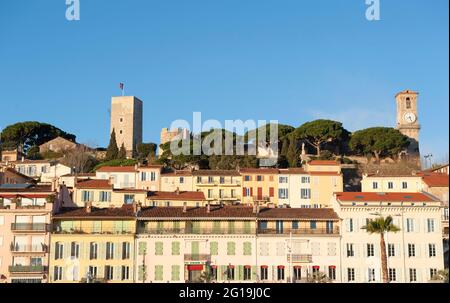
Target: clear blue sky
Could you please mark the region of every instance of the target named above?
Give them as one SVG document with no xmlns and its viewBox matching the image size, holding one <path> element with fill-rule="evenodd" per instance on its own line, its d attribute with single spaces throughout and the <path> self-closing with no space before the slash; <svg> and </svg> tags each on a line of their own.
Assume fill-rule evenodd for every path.
<svg viewBox="0 0 450 303">
<path fill-rule="evenodd" d="M 422 153 L 433 153 L 435 162 L 448 156 L 449 96 L 448 0 L 381 0 L 381 21 L 368 22 L 365 17 L 365 0 L 87 0 L 81 0 L 81 20 L 69 22 L 65 18 L 65 0 L 32 1 L 2 0 L 0 4 L 0 129 L 17 121 L 34 120 L 51 123 L 76 135 L 79 142 L 106 146 L 109 139 L 109 105 L 111 96 L 120 94 L 118 83 L 125 82 L 126 94 L 135 95 L 144 100 L 144 140 L 158 142 L 160 129 L 169 126 L 174 119 L 192 120 L 192 111 L 201 111 L 204 119 L 272 119 L 295 126 L 316 118 L 340 119 L 349 130 L 381 125 L 395 126 L 395 92 L 406 89 L 419 90 L 419 117 L 422 127 L 420 140 Z"/>
</svg>

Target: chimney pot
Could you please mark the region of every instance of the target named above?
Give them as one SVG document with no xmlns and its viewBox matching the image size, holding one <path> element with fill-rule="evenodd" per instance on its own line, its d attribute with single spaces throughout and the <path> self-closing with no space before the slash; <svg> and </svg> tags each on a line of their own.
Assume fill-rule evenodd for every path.
<svg viewBox="0 0 450 303">
<path fill-rule="evenodd" d="M 180 194 L 180 192 L 179 187 L 177 187 L 175 192 L 177 196 L 178 195 Z"/>
<path fill-rule="evenodd" d="M 207 205 L 206 212 L 209 213 L 210 213 L 210 204 L 208 203 Z"/>
<path fill-rule="evenodd" d="M 92 202 L 87 202 L 86 205 L 86 213 L 91 213 L 92 209 Z"/>
<path fill-rule="evenodd" d="M 187 211 L 187 205 L 185 201 L 183 204 L 183 213 L 186 213 Z"/>
</svg>

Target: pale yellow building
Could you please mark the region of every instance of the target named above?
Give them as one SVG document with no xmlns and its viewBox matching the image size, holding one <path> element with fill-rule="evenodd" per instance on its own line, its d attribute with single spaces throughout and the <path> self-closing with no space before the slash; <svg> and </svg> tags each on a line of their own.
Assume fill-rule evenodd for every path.
<svg viewBox="0 0 450 303">
<path fill-rule="evenodd" d="M 178 170 L 172 172 L 162 173 L 161 178 L 160 191 L 170 192 L 174 192 L 178 189 L 181 191 L 194 191 L 194 187 L 193 176 L 191 171 L 183 170 Z"/>
<path fill-rule="evenodd" d="M 278 195 L 276 194 L 278 190 L 278 169 L 273 169 L 269 168 L 265 169 L 246 168 L 239 171 L 242 176 L 242 204 L 254 204 L 256 203 L 262 205 L 278 205 Z"/>
<path fill-rule="evenodd" d="M 129 283 L 134 281 L 134 241 L 136 225 L 135 216 L 137 209 L 137 205 L 127 205 L 122 207 L 101 209 L 88 206 L 87 207 L 66 209 L 53 217 L 53 230 L 51 235 L 49 281 L 51 283 L 69 283 L 92 282 L 121 283 Z"/>
<path fill-rule="evenodd" d="M 207 200 L 211 204 L 240 204 L 242 193 L 242 176 L 238 171 L 234 170 L 198 170 L 193 172 L 194 191 L 199 191 L 203 192 Z"/>
</svg>

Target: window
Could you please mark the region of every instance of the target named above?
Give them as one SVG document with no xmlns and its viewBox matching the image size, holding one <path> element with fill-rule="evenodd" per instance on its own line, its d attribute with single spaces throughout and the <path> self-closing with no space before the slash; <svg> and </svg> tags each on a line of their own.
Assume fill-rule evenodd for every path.
<svg viewBox="0 0 450 303">
<path fill-rule="evenodd" d="M 235 255 L 235 242 L 228 242 L 227 245 L 227 255 Z"/>
<path fill-rule="evenodd" d="M 112 266 L 106 265 L 105 268 L 104 278 L 107 280 L 113 280 L 113 271 L 114 271 Z"/>
<path fill-rule="evenodd" d="M 302 176 L 301 179 L 301 183 L 304 184 L 309 184 L 310 182 L 310 177 L 308 176 Z"/>
<path fill-rule="evenodd" d="M 138 246 L 138 254 L 141 255 L 145 255 L 146 253 L 147 247 L 147 243 L 145 242 L 140 242 Z"/>
<path fill-rule="evenodd" d="M 218 242 L 211 242 L 210 245 L 210 254 L 213 255 L 218 255 Z"/>
<path fill-rule="evenodd" d="M 408 256 L 411 257 L 415 257 L 416 255 L 415 244 L 408 244 Z"/>
<path fill-rule="evenodd" d="M 267 229 L 268 225 L 268 222 L 266 221 L 260 221 L 259 224 L 259 229 L 263 230 Z"/>
<path fill-rule="evenodd" d="M 288 199 L 288 189 L 286 188 L 280 188 L 279 191 L 279 198 L 282 199 Z"/>
<path fill-rule="evenodd" d="M 261 280 L 268 280 L 268 267 L 266 266 L 261 266 L 260 271 L 260 276 Z"/>
<path fill-rule="evenodd" d="M 111 192 L 105 191 L 100 191 L 99 196 L 99 201 L 102 202 L 111 202 Z"/>
<path fill-rule="evenodd" d="M 429 219 L 431 218 L 427 219 L 427 229 L 428 233 L 434 232 L 435 230 L 435 220 L 433 219 Z"/>
<path fill-rule="evenodd" d="M 243 245 L 243 255 L 248 256 L 252 254 L 252 247 L 251 242 L 244 242 Z"/>
<path fill-rule="evenodd" d="M 284 280 L 285 276 L 285 267 L 283 266 L 278 266 L 277 269 L 277 280 Z"/>
<path fill-rule="evenodd" d="M 156 172 L 150 172 L 150 181 L 156 181 Z"/>
<path fill-rule="evenodd" d="M 109 260 L 114 259 L 114 243 L 112 242 L 107 242 L 106 245 L 106 259 Z"/>
<path fill-rule="evenodd" d="M 61 281 L 63 278 L 62 269 L 63 268 L 59 266 L 55 266 L 54 269 L 54 279 L 52 280 L 57 281 Z"/>
<path fill-rule="evenodd" d="M 208 189 L 208 198 L 212 198 L 213 196 L 213 190 L 212 189 Z"/>
<path fill-rule="evenodd" d="M 122 266 L 121 269 L 121 278 L 122 282 L 124 280 L 129 280 L 129 276 L 130 270 L 129 266 Z"/>
<path fill-rule="evenodd" d="M 406 182 L 402 182 L 402 187 L 403 189 L 407 189 L 408 187 L 408 183 Z"/>
<path fill-rule="evenodd" d="M 243 279 L 244 280 L 251 280 L 251 266 L 244 266 Z"/>
<path fill-rule="evenodd" d="M 249 175 L 245 175 L 247 176 L 244 176 L 244 180 L 246 181 L 250 181 L 251 179 Z"/>
<path fill-rule="evenodd" d="M 279 179 L 279 183 L 288 183 L 288 177 L 283 176 L 282 178 L 280 175 Z"/>
<path fill-rule="evenodd" d="M 155 242 L 155 255 L 163 255 L 163 242 Z"/>
<path fill-rule="evenodd" d="M 211 269 L 211 278 L 213 281 L 217 281 L 217 266 L 212 266 Z"/>
<path fill-rule="evenodd" d="M 63 259 L 64 251 L 64 247 L 62 243 L 60 242 L 56 242 L 55 245 L 55 260 L 62 259 Z"/>
<path fill-rule="evenodd" d="M 310 229 L 316 229 L 317 227 L 317 222 L 313 220 L 311 221 L 310 222 Z"/>
<path fill-rule="evenodd" d="M 179 182 L 180 184 L 184 184 L 184 177 L 180 177 L 179 180 Z"/>
<path fill-rule="evenodd" d="M 412 282 L 417 282 L 417 270 L 414 268 L 410 268 L 409 271 L 409 281 Z"/>
<path fill-rule="evenodd" d="M 197 176 L 197 183 L 202 183 L 202 177 L 201 176 Z"/>
<path fill-rule="evenodd" d="M 397 281 L 397 277 L 396 270 L 395 268 L 389 268 L 388 274 L 389 280 L 390 282 Z"/>
<path fill-rule="evenodd" d="M 225 182 L 225 177 L 220 177 L 219 180 L 220 184 L 224 184 Z"/>
<path fill-rule="evenodd" d="M 233 265 L 231 265 L 227 267 L 227 272 L 226 270 L 227 276 L 227 280 L 234 280 L 235 274 L 235 269 Z"/>
<path fill-rule="evenodd" d="M 355 269 L 353 268 L 347 268 L 347 279 L 350 283 L 351 282 L 355 281 Z"/>
<path fill-rule="evenodd" d="M 373 257 L 375 255 L 374 252 L 374 244 L 367 244 L 367 257 Z"/>
<path fill-rule="evenodd" d="M 354 248 L 353 244 L 349 243 L 347 243 L 347 257 L 354 257 L 355 253 L 354 255 Z"/>
<path fill-rule="evenodd" d="M 301 191 L 301 199 L 310 199 L 311 195 L 311 190 L 308 188 L 302 188 Z"/>
<path fill-rule="evenodd" d="M 132 204 L 134 201 L 135 196 L 132 194 L 125 194 L 124 197 L 124 204 Z"/>
<path fill-rule="evenodd" d="M 263 176 L 259 175 L 257 177 L 257 181 L 263 181 Z"/>
<path fill-rule="evenodd" d="M 374 282 L 376 280 L 375 275 L 375 269 L 372 268 L 368 268 L 368 282 Z"/>
<path fill-rule="evenodd" d="M 436 245 L 434 244 L 429 244 L 428 247 L 429 253 L 429 257 L 436 257 Z"/>
<path fill-rule="evenodd" d="M 411 218 L 407 218 L 406 224 L 407 226 L 406 225 L 407 232 L 414 232 L 414 220 Z"/>
<path fill-rule="evenodd" d="M 180 242 L 176 241 L 177 242 L 172 242 L 172 255 L 179 255 L 180 253 Z"/>
<path fill-rule="evenodd" d="M 378 189 L 378 182 L 373 182 L 372 185 L 373 189 Z"/>
<path fill-rule="evenodd" d="M 155 265 L 155 281 L 162 281 L 163 279 L 163 265 Z"/>
<path fill-rule="evenodd" d="M 411 101 L 409 97 L 407 97 L 406 100 L 406 109 L 411 109 Z"/>
<path fill-rule="evenodd" d="M 435 268 L 430 268 L 430 279 L 433 279 L 434 276 L 437 275 L 437 269 Z"/>
<path fill-rule="evenodd" d="M 393 182 L 388 182 L 388 189 L 393 189 L 394 185 L 393 187 Z"/>
<path fill-rule="evenodd" d="M 98 244 L 94 242 L 91 242 L 90 245 L 90 253 L 89 251 L 90 256 L 90 260 L 94 260 L 98 258 Z"/>
<path fill-rule="evenodd" d="M 97 267 L 95 266 L 89 266 L 88 271 L 89 274 L 91 278 L 95 279 L 97 276 Z"/>
<path fill-rule="evenodd" d="M 125 260 L 130 259 L 130 243 L 128 242 L 122 242 L 122 260 Z"/>
<path fill-rule="evenodd" d="M 180 279 L 180 266 L 178 265 L 172 265 L 171 278 L 172 281 L 179 281 Z"/>
<path fill-rule="evenodd" d="M 352 218 L 348 218 L 350 219 L 347 219 L 347 232 L 353 232 L 354 230 L 354 222 Z"/>
<path fill-rule="evenodd" d="M 79 254 L 80 246 L 77 242 L 71 242 L 71 257 L 74 258 L 79 258 Z"/>
<path fill-rule="evenodd" d="M 393 244 L 388 244 L 388 257 L 395 257 L 396 253 L 395 252 L 395 245 Z"/>
<path fill-rule="evenodd" d="M 81 195 L 82 202 L 92 202 L 93 200 L 93 191 L 83 191 L 82 190 Z"/>
<path fill-rule="evenodd" d="M 299 227 L 299 221 L 295 220 L 293 221 L 292 222 L 292 229 L 298 229 Z"/>
<path fill-rule="evenodd" d="M 328 269 L 328 275 L 329 279 L 334 280 L 336 280 L 336 267 L 334 266 L 329 266 Z M 294 270 L 294 274 L 295 276 L 295 272 Z"/>
</svg>

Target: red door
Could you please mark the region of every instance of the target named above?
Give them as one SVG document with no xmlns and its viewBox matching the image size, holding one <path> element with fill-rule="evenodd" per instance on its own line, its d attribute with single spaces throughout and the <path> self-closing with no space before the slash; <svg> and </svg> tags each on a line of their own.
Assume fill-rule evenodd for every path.
<svg viewBox="0 0 450 303">
<path fill-rule="evenodd" d="M 262 188 L 260 187 L 258 187 L 257 192 L 257 196 L 258 200 L 262 200 Z"/>
</svg>

